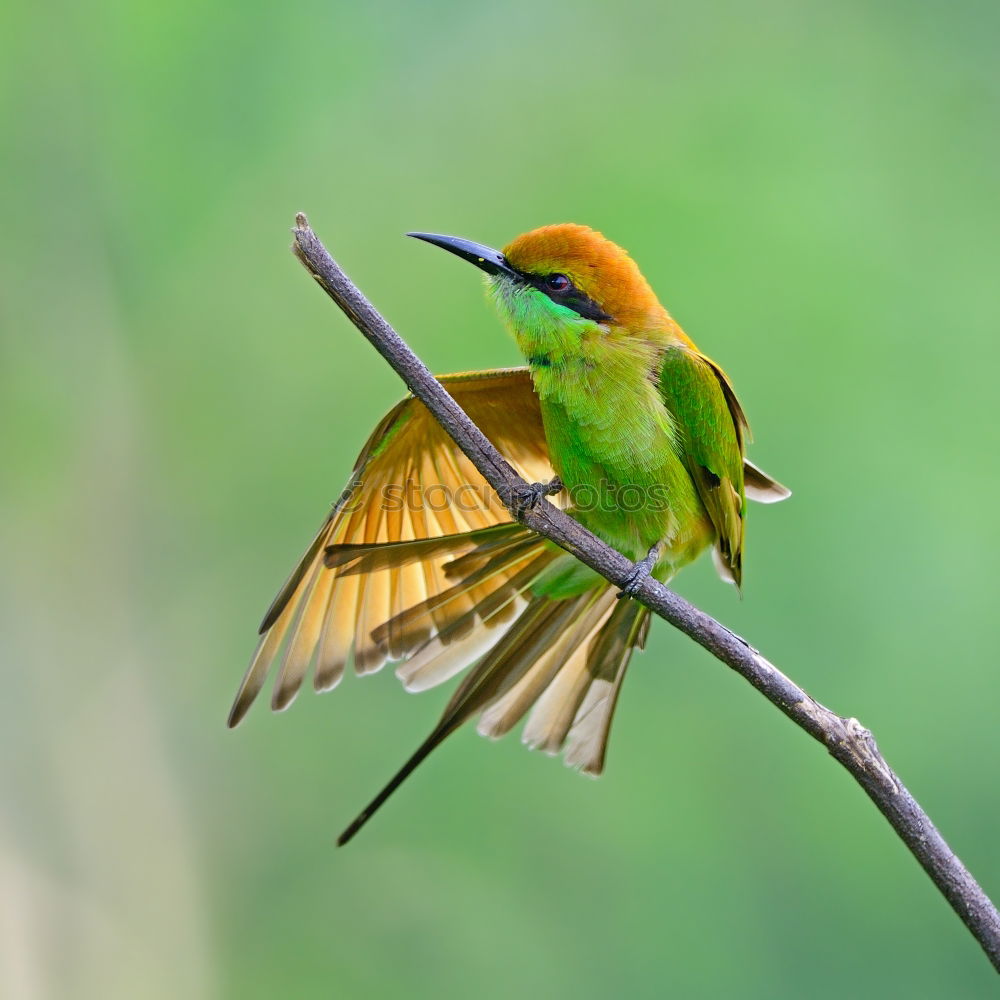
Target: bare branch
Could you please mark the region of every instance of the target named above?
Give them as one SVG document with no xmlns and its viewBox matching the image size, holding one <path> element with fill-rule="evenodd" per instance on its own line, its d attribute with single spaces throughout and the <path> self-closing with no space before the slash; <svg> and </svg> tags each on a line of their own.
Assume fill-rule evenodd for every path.
<svg viewBox="0 0 1000 1000">
<path fill-rule="evenodd" d="M 871 733 L 855 719 L 841 717 L 816 701 L 736 634 L 647 575 L 635 589 L 635 598 L 737 672 L 794 722 L 824 746 L 860 784 L 1000 971 L 1000 917 L 992 902 L 949 847 L 925 813 L 885 761 Z M 517 519 L 565 549 L 620 588 L 627 584 L 635 564 L 583 528 L 577 521 L 544 500 L 526 511 L 516 502 L 526 485 L 419 359 L 337 265 L 300 212 L 297 216 L 292 250 L 305 267 L 447 431 Z"/>
</svg>

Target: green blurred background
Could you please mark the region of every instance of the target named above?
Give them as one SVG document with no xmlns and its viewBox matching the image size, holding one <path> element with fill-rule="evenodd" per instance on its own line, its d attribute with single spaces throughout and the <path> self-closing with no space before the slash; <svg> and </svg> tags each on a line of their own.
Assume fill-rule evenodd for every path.
<svg viewBox="0 0 1000 1000">
<path fill-rule="evenodd" d="M 677 589 L 750 639 L 821 701 L 873 728 L 889 759 L 987 890 L 1000 895 L 999 688 L 995 650 L 998 465 L 997 328 L 998 5 L 985 2 L 379 3 L 109 3 L 9 8 L 0 34 L 4 149 L 1 417 L 4 430 L 0 874 L 0 994 L 6 997 L 841 997 L 984 997 L 996 981 L 976 945 L 858 788 L 825 754 L 737 677 L 661 622 L 623 689 L 606 777 L 591 783 L 509 739 L 493 746 L 468 730 L 454 737 L 347 850 L 335 851 L 334 836 L 428 731 L 447 692 L 408 697 L 388 672 L 272 716 L 261 704 L 235 733 L 223 725 L 263 611 L 337 493 L 368 430 L 401 393 L 399 382 L 287 253 L 294 211 L 303 210 L 343 264 L 435 371 L 517 363 L 472 271 L 400 235 L 409 228 L 454 233 L 497 245 L 543 222 L 586 221 L 629 248 L 677 319 L 732 375 L 755 427 L 753 458 L 796 490 L 788 504 L 751 510 L 744 600 L 715 580 L 708 561 L 684 573 Z"/>
</svg>

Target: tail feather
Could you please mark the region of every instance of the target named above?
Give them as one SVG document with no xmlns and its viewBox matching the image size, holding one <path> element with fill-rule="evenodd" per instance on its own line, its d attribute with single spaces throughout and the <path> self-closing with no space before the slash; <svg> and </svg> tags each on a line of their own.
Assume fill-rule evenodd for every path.
<svg viewBox="0 0 1000 1000">
<path fill-rule="evenodd" d="M 551 602 L 543 598 L 536 598 L 530 601 L 523 612 L 461 684 L 446 707 L 438 724 L 418 749 L 338 838 L 337 845 L 342 846 L 352 839 L 390 796 L 429 754 L 446 738 L 494 697 L 502 696 L 530 665 L 546 637 L 559 621 L 565 622 L 580 598 Z"/>
<path fill-rule="evenodd" d="M 607 619 L 615 600 L 613 590 L 608 588 L 598 591 L 589 591 L 578 605 L 573 624 L 560 635 L 555 636 L 548 650 L 505 696 L 496 700 L 482 713 L 477 727 L 480 734 L 496 739 L 510 731 L 534 704 L 533 719 L 544 699 L 551 701 L 553 691 L 558 704 L 563 698 L 564 678 L 574 674 L 574 660 L 585 665 L 587 648 L 591 640 Z M 526 735 L 525 742 L 531 744 Z"/>
<path fill-rule="evenodd" d="M 462 681 L 446 707 L 442 718 L 461 724 L 507 693 L 535 663 L 545 659 L 552 646 L 571 623 L 581 605 L 588 600 L 589 594 L 555 601 L 543 597 L 534 597 L 514 624 Z"/>
<path fill-rule="evenodd" d="M 312 664 L 314 688 L 325 691 L 338 684 L 352 655 L 357 673 L 374 672 L 391 660 L 408 691 L 424 690 L 467 670 L 432 733 L 340 839 L 348 840 L 437 745 L 462 724 L 479 715 L 479 732 L 496 738 L 528 717 L 522 738 L 528 745 L 554 753 L 564 750 L 566 763 L 597 775 L 603 768 L 609 730 L 620 687 L 632 650 L 644 642 L 650 614 L 634 601 L 617 602 L 613 588 L 603 582 L 577 595 L 559 598 L 537 592 L 557 561 L 572 558 L 518 524 L 483 525 L 482 514 L 453 508 L 439 515 L 432 510 L 401 516 L 393 511 L 352 512 L 324 526 L 265 618 L 265 628 L 230 715 L 230 726 L 238 723 L 261 690 L 272 666 L 278 665 L 271 707 L 282 710 L 291 704 Z M 421 533 L 456 528 L 459 532 L 428 539 Z"/>
<path fill-rule="evenodd" d="M 479 732 L 497 737 L 510 730 L 534 704 L 524 738 L 555 753 L 566 742 L 566 763 L 596 776 L 603 769 L 610 726 L 624 674 L 633 649 L 644 642 L 649 622 L 649 611 L 632 601 L 617 602 L 612 587 L 598 587 L 575 597 L 557 599 L 518 592 L 523 608 L 499 638 L 493 637 L 490 649 L 460 684 L 428 738 L 337 840 L 341 846 L 353 837 L 412 772 L 447 736 L 480 712 Z M 462 643 L 481 640 L 484 633 L 478 630 Z M 456 659 L 467 663 L 468 648 L 462 647 Z M 435 658 L 448 656 L 447 646 Z"/>
<path fill-rule="evenodd" d="M 610 729 L 620 690 L 633 649 L 644 646 L 651 616 L 648 609 L 631 601 L 620 606 L 594 646 L 588 659 L 588 668 L 593 679 L 578 709 L 566 739 L 565 762 L 569 767 L 577 767 L 585 773 L 596 777 L 603 772 Z"/>
<path fill-rule="evenodd" d="M 579 643 L 566 663 L 535 704 L 522 733 L 522 740 L 530 749 L 537 749 L 556 755 L 562 748 L 577 711 L 593 679 L 591 672 L 591 650 L 597 638 L 621 605 L 614 606 L 613 591 L 604 592 L 611 600 L 606 602 L 583 642 Z"/>
</svg>

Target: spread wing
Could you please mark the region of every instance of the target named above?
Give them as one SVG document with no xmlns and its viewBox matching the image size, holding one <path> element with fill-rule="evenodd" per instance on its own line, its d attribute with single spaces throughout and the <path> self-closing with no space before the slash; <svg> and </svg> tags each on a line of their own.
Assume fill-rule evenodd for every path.
<svg viewBox="0 0 1000 1000">
<path fill-rule="evenodd" d="M 487 483 L 421 402 L 411 396 L 397 404 L 373 431 L 356 462 L 347 488 L 324 522 L 310 547 L 279 593 L 264 618 L 262 633 L 275 621 L 317 557 L 330 544 L 363 544 L 432 538 L 509 523 L 509 515 Z M 543 426 L 539 402 L 527 366 L 440 376 L 439 380 L 502 454 L 528 482 L 546 482 L 554 476 Z M 759 502 L 772 503 L 786 498 L 791 492 L 748 461 L 744 462 L 746 495 Z M 702 355 L 694 355 L 715 374 L 719 390 L 713 390 L 717 412 L 720 389 L 730 408 L 731 421 L 739 430 L 740 449 L 746 420 L 725 375 Z M 415 497 L 423 503 L 409 503 Z"/>
<path fill-rule="evenodd" d="M 237 724 L 259 692 L 274 662 L 281 658 L 272 707 L 286 708 L 298 691 L 310 663 L 315 660 L 314 686 L 321 691 L 336 685 L 352 650 L 358 673 L 376 671 L 389 659 L 401 659 L 432 624 L 435 633 L 454 621 L 463 622 L 477 602 L 523 571 L 535 536 L 516 527 L 497 496 L 422 403 L 411 396 L 395 406 L 378 425 L 360 453 L 348 485 L 263 619 L 259 644 L 233 706 L 229 725 Z M 439 380 L 521 476 L 530 482 L 551 480 L 552 476 L 539 405 L 526 367 L 443 376 Z M 340 566 L 355 548 L 395 542 L 383 551 L 394 557 L 383 564 Z M 470 566 L 483 587 L 459 594 L 453 573 L 463 555 L 486 564 Z M 401 622 L 406 612 L 406 622 L 386 633 L 386 622 Z"/>
<path fill-rule="evenodd" d="M 323 524 L 314 541 L 273 602 L 261 626 L 262 633 L 272 624 L 316 557 L 329 545 L 381 543 L 435 538 L 510 523 L 510 515 L 477 470 L 421 402 L 411 395 L 396 405 L 377 425 L 359 455 L 348 485 Z M 439 376 L 440 382 L 503 455 L 528 482 L 546 482 L 556 475 L 550 464 L 539 405 L 526 367 Z"/>
<path fill-rule="evenodd" d="M 434 660 L 431 680 L 416 670 L 437 648 L 427 641 L 408 663 L 407 684 L 413 688 L 440 682 L 470 659 L 468 628 L 482 617 L 483 602 L 494 601 L 490 622 L 503 629 L 512 621 L 513 603 L 496 598 L 525 589 L 540 566 L 535 535 L 513 524 L 500 500 L 421 402 L 409 396 L 386 415 L 364 445 L 346 489 L 263 618 L 260 642 L 234 702 L 229 725 L 237 725 L 260 691 L 273 664 L 280 663 L 271 706 L 286 708 L 297 694 L 310 664 L 315 661 L 314 686 L 323 691 L 337 685 L 351 652 L 359 674 L 378 670 L 386 661 L 407 659 L 425 638 L 449 647 L 455 655 Z M 526 367 L 441 376 L 440 380 L 464 410 L 526 481 L 543 483 L 553 477 L 539 403 Z M 768 503 L 783 498 L 788 492 L 759 470 L 747 464 L 747 495 Z M 383 560 L 371 553 L 354 558 L 355 548 L 397 542 L 383 550 Z"/>
<path fill-rule="evenodd" d="M 716 561 L 721 573 L 739 585 L 741 580 L 745 506 L 744 461 L 745 439 L 749 433 L 746 417 L 726 376 L 718 366 L 695 350 L 679 345 L 666 351 L 661 372 L 661 393 L 682 438 L 685 464 L 717 533 Z"/>
</svg>

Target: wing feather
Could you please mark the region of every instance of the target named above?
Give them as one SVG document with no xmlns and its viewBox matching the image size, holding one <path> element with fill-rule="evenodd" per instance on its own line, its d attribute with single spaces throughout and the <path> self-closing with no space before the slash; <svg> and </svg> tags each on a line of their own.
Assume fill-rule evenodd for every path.
<svg viewBox="0 0 1000 1000">
<path fill-rule="evenodd" d="M 278 710 L 289 706 L 313 663 L 313 688 L 325 691 L 337 685 L 352 654 L 357 673 L 375 672 L 389 660 L 402 660 L 445 629 L 454 642 L 474 626 L 476 610 L 524 567 L 524 560 L 500 559 L 500 567 L 474 587 L 457 586 L 461 577 L 445 567 L 488 543 L 478 532 L 512 524 L 508 512 L 469 461 L 421 402 L 410 396 L 388 411 L 362 449 L 347 487 L 269 609 L 261 625 L 261 640 L 235 701 L 229 724 L 236 725 L 258 693 L 275 663 L 280 665 L 271 704 Z M 526 367 L 443 376 L 440 381 L 510 463 L 527 481 L 547 481 L 553 477 L 538 402 Z M 415 545 L 410 559 L 389 545 L 377 554 L 362 554 L 359 548 L 386 544 Z M 516 617 L 508 600 L 495 611 L 494 628 Z M 439 539 L 440 548 L 422 549 L 418 542 Z M 422 608 L 424 612 L 407 620 L 406 612 Z M 467 564 L 462 577 L 477 567 Z M 490 554 L 475 556 L 485 563 Z M 444 603 L 435 599 L 448 592 Z"/>
<path fill-rule="evenodd" d="M 791 490 L 775 480 L 746 458 L 744 462 L 744 487 L 747 498 L 763 504 L 777 503 L 791 496 Z"/>
<path fill-rule="evenodd" d="M 747 420 L 727 378 L 718 366 L 691 347 L 678 345 L 665 351 L 660 386 L 665 403 L 673 415 L 682 438 L 684 462 L 717 533 L 716 551 L 724 576 L 739 585 L 741 578 L 745 504 L 744 481 L 744 441 L 749 432 Z"/>
</svg>

